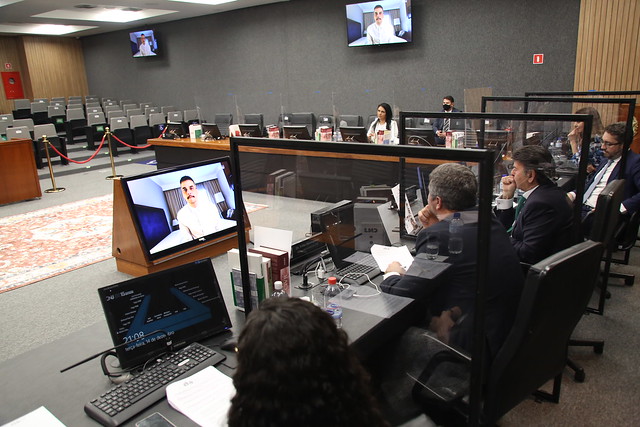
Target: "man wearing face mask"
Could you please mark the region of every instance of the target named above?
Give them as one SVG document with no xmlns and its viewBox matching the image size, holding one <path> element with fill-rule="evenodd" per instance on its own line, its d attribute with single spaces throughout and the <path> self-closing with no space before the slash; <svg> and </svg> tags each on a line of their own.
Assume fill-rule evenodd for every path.
<svg viewBox="0 0 640 427">
<path fill-rule="evenodd" d="M 437 145 L 445 145 L 445 139 L 447 131 L 451 130 L 451 124 L 450 119 L 442 118 L 437 118 L 433 124 L 433 128 L 435 139 Z M 442 108 L 442 112 L 459 112 L 462 111 L 454 107 L 454 98 L 450 95 L 448 95 L 443 98 Z"/>
</svg>

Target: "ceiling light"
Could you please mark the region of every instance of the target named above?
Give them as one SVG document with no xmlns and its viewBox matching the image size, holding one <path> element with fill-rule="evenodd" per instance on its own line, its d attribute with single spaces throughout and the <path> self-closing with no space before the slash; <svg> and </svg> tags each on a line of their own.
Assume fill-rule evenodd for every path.
<svg viewBox="0 0 640 427">
<path fill-rule="evenodd" d="M 213 5 L 217 5 L 232 2 L 237 0 L 168 0 L 171 1 L 177 2 L 192 3 L 196 4 Z"/>
<path fill-rule="evenodd" d="M 16 3 L 23 1 L 21 0 L 0 0 L 0 7 L 5 6 Z"/>
<path fill-rule="evenodd" d="M 0 24 L 0 33 L 26 34 L 41 35 L 63 35 L 96 28 L 98 27 L 93 26 L 57 25 L 53 24 L 38 24 L 16 23 L 14 24 Z"/>
<path fill-rule="evenodd" d="M 168 10 L 150 9 L 138 10 L 138 8 L 129 8 L 100 6 L 102 7 L 90 9 L 81 8 L 61 9 L 51 11 L 35 15 L 32 17 L 40 18 L 94 21 L 122 23 L 151 18 L 177 12 L 173 10 Z"/>
</svg>

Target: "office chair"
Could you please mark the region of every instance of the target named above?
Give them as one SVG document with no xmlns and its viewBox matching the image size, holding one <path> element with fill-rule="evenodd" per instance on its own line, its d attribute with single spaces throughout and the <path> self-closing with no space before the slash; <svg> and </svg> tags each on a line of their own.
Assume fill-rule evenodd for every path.
<svg viewBox="0 0 640 427">
<path fill-rule="evenodd" d="M 73 144 L 73 143 L 86 140 L 86 134 L 85 127 L 88 125 L 85 117 L 84 111 L 81 105 L 76 108 L 71 108 L 72 104 L 68 106 L 66 114 L 66 136 L 67 144 Z"/>
<path fill-rule="evenodd" d="M 170 111 L 176 111 L 177 109 L 173 106 L 162 106 L 161 109 L 161 111 L 165 116 L 166 117 Z"/>
<path fill-rule="evenodd" d="M 363 126 L 362 120 L 363 120 L 361 115 L 339 115 L 338 120 L 339 126 Z"/>
<path fill-rule="evenodd" d="M 197 109 L 187 109 L 189 110 L 184 110 L 183 115 L 183 119 L 185 123 L 186 121 L 187 126 L 193 124 L 200 124 L 200 118 Z"/>
<path fill-rule="evenodd" d="M 259 125 L 260 128 L 263 135 L 265 134 L 264 131 L 264 123 L 263 114 L 259 113 L 254 113 L 256 114 L 245 114 L 244 117 L 244 123 L 247 124 L 255 124 Z"/>
<path fill-rule="evenodd" d="M 47 108 L 49 104 L 47 100 L 47 102 L 32 102 L 30 106 L 31 112 L 31 117 L 35 125 L 50 123 L 48 115 L 48 110 Z"/>
<path fill-rule="evenodd" d="M 96 149 L 96 144 L 101 141 L 103 137 L 107 126 L 107 122 L 105 118 L 104 113 L 100 112 L 95 113 L 87 114 L 87 125 L 85 131 L 87 138 L 87 149 L 92 151 Z"/>
<path fill-rule="evenodd" d="M 129 126 L 128 121 L 126 117 L 112 117 L 109 121 L 110 132 L 117 138 L 123 142 L 129 145 L 135 145 L 133 137 L 133 133 Z M 117 154 L 118 148 L 121 144 L 116 140 L 112 140 L 112 150 L 115 157 Z M 136 153 L 138 150 L 130 148 L 131 153 Z"/>
<path fill-rule="evenodd" d="M 30 118 L 31 112 L 31 101 L 28 99 L 15 99 L 14 102 L 14 108 L 12 112 L 14 119 L 21 119 Z"/>
<path fill-rule="evenodd" d="M 335 125 L 333 115 L 327 114 L 319 114 L 317 118 L 317 124 L 318 128 L 319 128 L 323 126 L 329 127 L 334 130 Z"/>
<path fill-rule="evenodd" d="M 623 259 L 610 259 L 614 263 L 628 265 L 630 256 L 631 249 L 634 247 L 638 238 L 638 233 L 640 226 L 640 212 L 638 210 L 629 216 L 625 215 L 621 216 L 621 220 L 615 235 L 616 249 L 623 252 Z M 621 279 L 623 279 L 626 286 L 633 286 L 635 277 L 634 275 L 615 272 L 611 272 L 610 277 Z"/>
<path fill-rule="evenodd" d="M 598 302 L 598 308 L 587 307 L 586 312 L 602 315 L 604 311 L 604 304 L 606 299 L 607 285 L 611 260 L 612 245 L 614 244 L 614 233 L 616 229 L 617 219 L 619 215 L 619 207 L 624 194 L 624 180 L 614 180 L 607 185 L 598 196 L 590 236 L 590 240 L 602 243 L 604 252 L 604 270 L 601 272 L 599 268 L 595 278 L 600 277 L 600 294 Z M 585 340 L 571 339 L 569 345 L 574 346 L 580 346 L 593 347 L 595 354 L 603 354 L 604 340 Z M 578 382 L 583 382 L 586 375 L 584 369 L 569 357 L 567 360 L 567 366 L 574 371 L 574 379 Z M 600 259 L 597 264 L 600 268 Z"/>
<path fill-rule="evenodd" d="M 289 125 L 302 125 L 306 126 L 310 136 L 313 138 L 316 128 L 316 121 L 315 114 L 310 112 L 305 112 L 301 113 L 294 113 L 290 114 L 289 119 Z"/>
<path fill-rule="evenodd" d="M 34 141 L 33 139 L 36 164 L 38 168 L 45 166 L 43 159 L 46 159 L 46 153 L 43 141 L 43 136 L 46 136 L 48 141 L 61 153 L 65 156 L 68 156 L 67 147 L 64 137 L 59 136 L 54 124 L 50 123 L 46 124 L 35 125 L 34 130 Z M 49 157 L 59 157 L 56 151 L 49 149 Z M 68 165 L 70 161 L 60 156 L 60 161 L 62 165 Z"/>
<path fill-rule="evenodd" d="M 151 128 L 152 136 L 154 138 L 158 138 L 161 134 L 165 124 L 166 124 L 166 118 L 164 114 L 160 112 L 159 112 L 149 114 L 149 119 L 148 123 Z"/>
<path fill-rule="evenodd" d="M 151 128 L 149 126 L 145 115 L 135 115 L 130 117 L 130 127 L 133 133 L 134 145 L 138 146 L 143 145 L 147 145 L 147 140 L 152 138 Z"/>
<path fill-rule="evenodd" d="M 532 394 L 538 398 L 559 403 L 562 375 L 567 357 L 569 338 L 584 312 L 594 289 L 603 248 L 601 243 L 588 240 L 557 253 L 533 265 L 528 272 L 512 329 L 489 367 L 482 398 L 481 425 L 493 425 L 506 413 Z M 446 382 L 445 369 L 452 371 L 452 364 L 464 365 L 466 358 L 447 350 L 434 356 L 417 378 L 413 391 L 414 398 L 427 412 L 442 404 L 455 413 L 468 414 L 468 401 L 466 393 L 457 391 L 468 388 L 464 375 L 459 375 L 457 383 Z M 549 380 L 553 380 L 553 393 L 542 392 L 538 389 Z"/>
<path fill-rule="evenodd" d="M 13 121 L 14 119 L 12 114 L 3 114 L 1 115 L 0 116 L 0 136 L 2 135 L 6 135 L 6 129 L 9 127 L 13 126 Z"/>
<path fill-rule="evenodd" d="M 25 127 L 29 130 L 30 139 L 34 140 L 34 135 L 33 133 L 35 124 L 31 118 L 26 118 L 22 119 L 14 119 L 13 123 L 13 127 Z"/>
<path fill-rule="evenodd" d="M 219 127 L 220 133 L 224 136 L 229 136 L 229 127 L 233 122 L 232 114 L 224 114 L 215 114 L 214 119 L 214 123 Z"/>
</svg>

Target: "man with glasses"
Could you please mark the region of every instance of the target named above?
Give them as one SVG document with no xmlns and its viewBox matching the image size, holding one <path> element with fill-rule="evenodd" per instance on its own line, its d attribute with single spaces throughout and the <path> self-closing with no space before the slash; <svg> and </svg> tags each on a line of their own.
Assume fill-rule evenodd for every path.
<svg viewBox="0 0 640 427">
<path fill-rule="evenodd" d="M 502 194 L 496 201 L 496 215 L 509 234 L 511 242 L 521 262 L 533 264 L 573 244 L 571 237 L 573 218 L 571 204 L 565 192 L 559 188 L 551 179 L 555 171 L 554 161 L 549 151 L 543 147 L 529 144 L 513 152 L 513 168 L 510 175 L 502 178 Z M 513 202 L 516 188 L 523 192 L 516 203 Z"/>
<path fill-rule="evenodd" d="M 601 192 L 608 183 L 618 178 L 620 174 L 620 160 L 623 154 L 626 126 L 624 122 L 619 122 L 608 125 L 604 132 L 601 145 L 606 161 L 602 161 L 598 168 L 585 183 L 585 192 L 583 198 L 582 214 L 584 218 L 595 209 L 598 197 Z M 640 209 L 640 156 L 629 149 L 627 155 L 625 173 L 624 199 L 620 206 L 620 212 L 630 214 Z M 575 192 L 568 195 L 575 200 Z"/>
</svg>

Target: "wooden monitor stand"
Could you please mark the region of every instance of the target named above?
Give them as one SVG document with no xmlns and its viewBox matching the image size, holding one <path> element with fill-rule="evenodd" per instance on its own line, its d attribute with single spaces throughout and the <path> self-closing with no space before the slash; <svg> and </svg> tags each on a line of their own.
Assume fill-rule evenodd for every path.
<svg viewBox="0 0 640 427">
<path fill-rule="evenodd" d="M 201 259 L 214 257 L 225 253 L 231 249 L 237 247 L 237 234 L 233 233 L 216 240 L 203 243 L 199 246 L 156 260 L 149 260 L 135 226 L 133 217 L 126 200 L 121 180 L 114 179 L 113 208 L 113 227 L 112 254 L 116 259 L 117 270 L 135 276 L 139 276 L 148 274 L 181 265 Z M 248 227 L 245 231 L 248 239 Z"/>
</svg>

